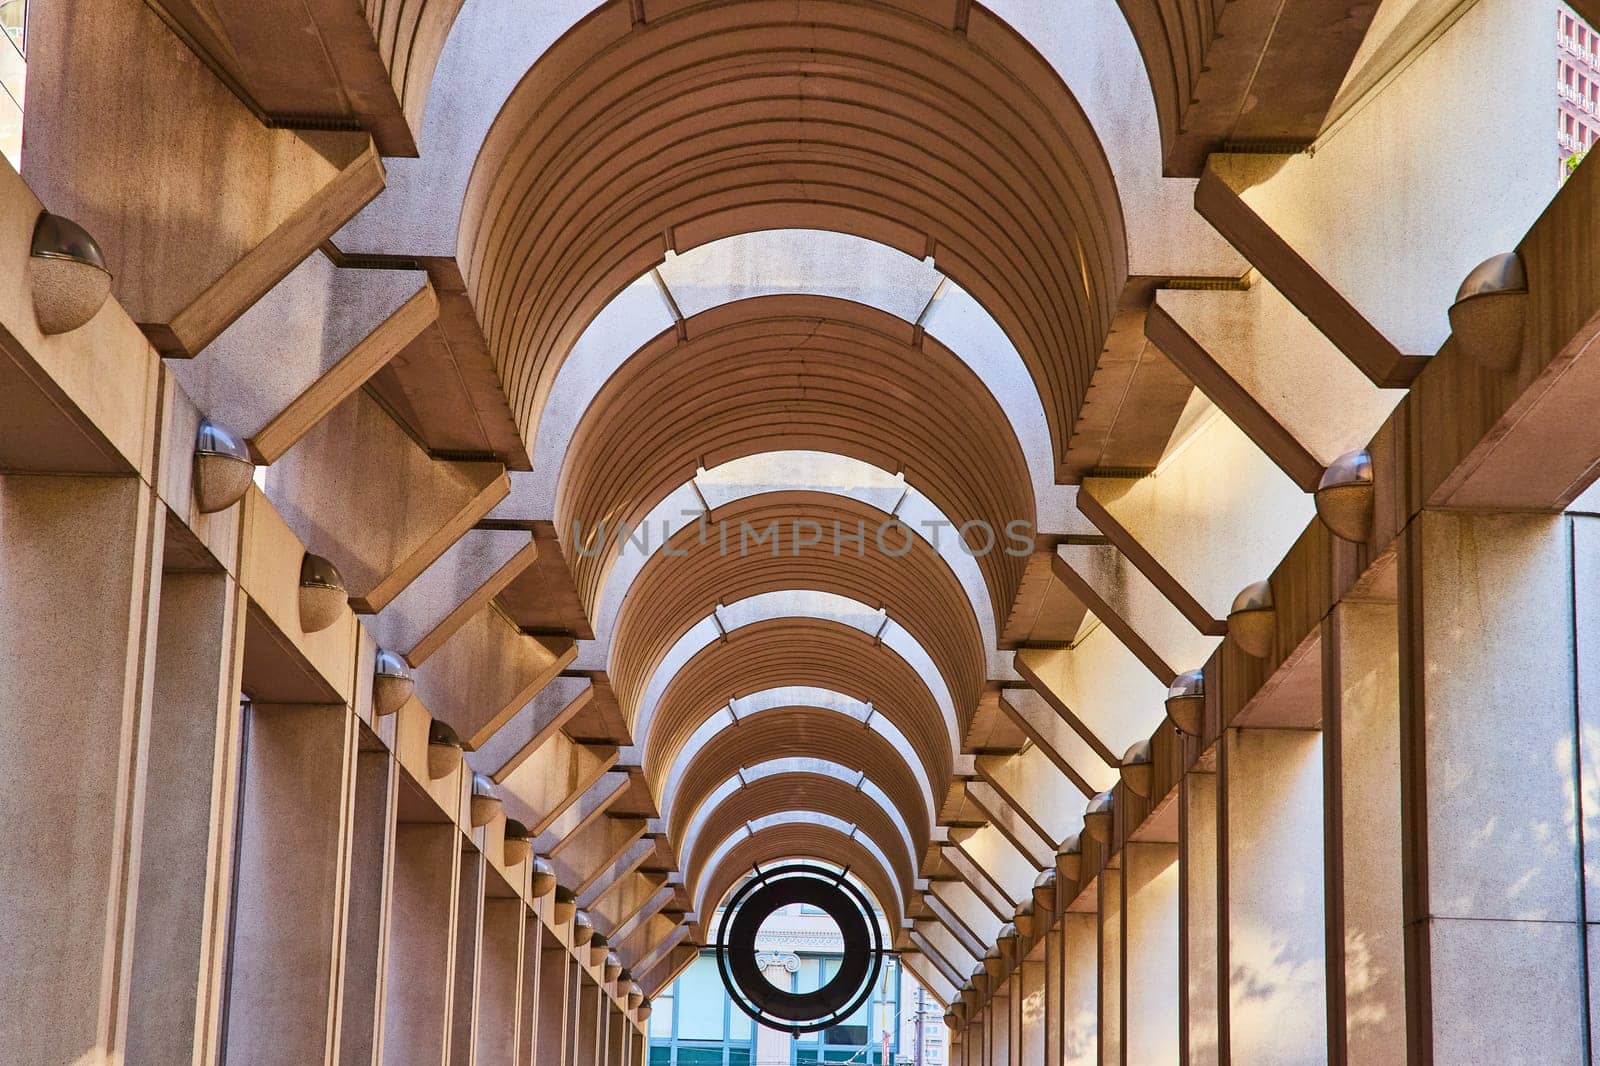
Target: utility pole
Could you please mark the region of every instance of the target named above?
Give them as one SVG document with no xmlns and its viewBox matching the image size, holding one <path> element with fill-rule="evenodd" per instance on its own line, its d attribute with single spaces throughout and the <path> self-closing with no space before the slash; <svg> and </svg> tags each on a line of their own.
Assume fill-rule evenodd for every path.
<svg viewBox="0 0 1600 1066">
<path fill-rule="evenodd" d="M 914 1066 L 924 1066 L 924 1043 L 923 1036 L 924 1014 L 924 991 L 920 983 L 915 986 L 916 1006 L 914 1017 Z"/>
</svg>

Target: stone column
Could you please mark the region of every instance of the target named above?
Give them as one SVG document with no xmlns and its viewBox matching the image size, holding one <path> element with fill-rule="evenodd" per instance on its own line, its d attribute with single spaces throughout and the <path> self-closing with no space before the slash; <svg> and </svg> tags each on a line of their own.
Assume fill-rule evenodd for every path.
<svg viewBox="0 0 1600 1066">
<path fill-rule="evenodd" d="M 1099 1061 L 1106 1066 L 1122 1063 L 1125 1016 L 1124 1011 L 1122 960 L 1122 872 L 1120 868 L 1108 866 L 1098 876 L 1099 935 L 1098 1017 Z"/>
<path fill-rule="evenodd" d="M 1401 535 L 1399 624 L 1405 950 L 1410 1062 L 1427 1063 L 1538 1061 L 1547 1064 L 1587 1062 L 1585 932 L 1595 876 L 1588 831 L 1593 806 L 1584 795 L 1596 786 L 1582 742 L 1593 737 L 1594 644 L 1597 628 L 1595 519 L 1540 515 L 1459 514 L 1422 511 Z"/>
<path fill-rule="evenodd" d="M 1349 601 L 1336 606 L 1322 624 L 1325 806 L 1328 944 L 1329 1062 L 1382 1066 L 1402 1066 L 1406 1061 L 1406 1019 L 1401 839 L 1399 656 L 1396 606 L 1392 603 Z"/>
<path fill-rule="evenodd" d="M 451 982 L 456 890 L 461 852 L 459 831 L 453 824 L 442 822 L 401 822 L 397 825 L 385 991 L 383 1066 L 441 1066 L 445 1061 L 451 1014 Z"/>
<path fill-rule="evenodd" d="M 345 932 L 357 718 L 346 706 L 254 705 L 246 711 L 242 744 L 243 761 L 226 1031 L 226 1060 L 234 1066 L 300 1066 L 336 1060 L 339 1043 L 340 975 Z"/>
<path fill-rule="evenodd" d="M 340 1066 L 371 1066 L 379 1044 L 381 1008 L 384 999 L 385 941 L 394 850 L 393 845 L 398 778 L 392 754 L 380 747 L 358 752 L 356 764 L 349 913 L 347 917 Z"/>
<path fill-rule="evenodd" d="M 455 942 L 451 1015 L 450 1066 L 473 1066 L 479 967 L 482 933 L 483 898 L 486 869 L 483 855 L 474 848 L 463 846 L 456 905 Z"/>
<path fill-rule="evenodd" d="M 1032 956 L 1021 963 L 1014 978 L 1017 989 L 1018 1055 L 1015 1066 L 1055 1066 L 1046 1054 L 1046 1028 L 1049 1020 L 1046 1005 L 1046 966 L 1044 946 L 1041 942 Z"/>
<path fill-rule="evenodd" d="M 1323 902 L 1321 733 L 1313 730 L 1227 729 L 1219 745 L 1219 785 L 1223 795 L 1220 857 L 1226 873 L 1219 881 L 1220 909 L 1226 916 L 1226 955 L 1219 971 L 1228 974 L 1226 1061 L 1265 1066 L 1324 1062 L 1326 1058 L 1325 929 Z"/>
<path fill-rule="evenodd" d="M 1052 1066 L 1063 1062 L 1063 1042 L 1066 1028 L 1064 992 L 1063 926 L 1058 922 L 1050 927 L 1043 936 L 1044 983 L 1043 998 L 1044 1062 Z"/>
<path fill-rule="evenodd" d="M 1217 1066 L 1221 1061 L 1219 1041 L 1220 1031 L 1218 965 L 1224 934 L 1219 920 L 1217 774 L 1191 771 L 1180 780 L 1180 901 L 1180 957 L 1183 1007 L 1180 1034 L 1183 1060 L 1191 1066 Z"/>
<path fill-rule="evenodd" d="M 785 1032 L 757 1025 L 755 1059 L 761 1063 L 787 1061 L 790 1057 L 791 1039 Z M 792 977 L 799 967 L 798 957 L 791 953 L 772 952 L 758 958 L 758 963 L 764 961 L 763 976 L 778 987 L 786 990 L 792 987 Z"/>
<path fill-rule="evenodd" d="M 1179 896 L 1178 847 L 1175 843 L 1130 841 L 1123 847 L 1123 959 L 1125 1011 L 1123 1061 L 1129 1066 L 1160 1066 L 1179 1062 Z"/>
<path fill-rule="evenodd" d="M 541 981 L 543 970 L 543 952 L 547 933 L 537 912 L 525 907 L 522 911 L 522 951 L 520 967 L 518 1027 L 516 1066 L 528 1066 L 533 1060 L 539 1036 L 541 1004 Z"/>
<path fill-rule="evenodd" d="M 1062 938 L 1062 1066 L 1096 1066 L 1099 1060 L 1099 969 L 1098 962 L 1099 922 L 1097 913 L 1090 911 L 1069 911 L 1061 918 Z"/>
<path fill-rule="evenodd" d="M 476 1066 L 515 1066 L 519 1037 L 519 1006 L 523 951 L 530 950 L 524 942 L 526 905 L 515 896 L 486 895 L 483 901 L 482 934 L 479 968 L 478 1008 L 476 1022 Z M 490 872 L 487 879 L 499 890 L 503 883 L 497 874 Z"/>
<path fill-rule="evenodd" d="M 569 1046 L 570 1002 L 570 976 L 575 964 L 553 932 L 543 928 L 542 920 L 540 924 L 541 947 L 538 988 L 538 1020 L 531 1062 L 536 1066 L 558 1066 L 567 1061 L 566 1050 Z"/>
<path fill-rule="evenodd" d="M 239 685 L 242 657 L 244 596 L 231 576 L 221 571 L 166 573 L 162 577 L 142 835 L 138 903 L 129 997 L 126 1060 L 127 1066 L 162 1066 L 174 1062 L 215 1062 L 219 1053 L 238 781 L 240 724 Z"/>
</svg>

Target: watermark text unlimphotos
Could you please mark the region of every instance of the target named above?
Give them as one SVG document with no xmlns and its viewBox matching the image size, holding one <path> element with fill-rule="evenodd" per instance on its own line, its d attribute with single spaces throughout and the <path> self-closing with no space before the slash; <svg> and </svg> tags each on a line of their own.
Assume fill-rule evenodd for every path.
<svg viewBox="0 0 1600 1066">
<path fill-rule="evenodd" d="M 714 520 L 701 511 L 684 512 L 677 524 L 668 519 L 631 525 L 623 520 L 612 524 L 603 519 L 591 525 L 574 520 L 571 542 L 581 557 L 593 557 L 614 549 L 619 555 L 634 551 L 648 556 L 658 549 L 666 556 L 686 556 L 695 548 L 713 547 L 720 556 L 798 556 L 809 550 L 830 551 L 835 557 L 853 553 L 861 558 L 872 552 L 895 558 L 909 554 L 920 540 L 938 553 L 951 546 L 972 557 L 982 557 L 998 552 L 1011 557 L 1027 557 L 1035 551 L 1034 523 L 1018 518 L 999 527 L 980 519 L 958 525 L 943 519 L 909 522 L 894 516 L 878 522 L 833 520 L 825 521 L 803 517 L 777 517 L 760 520 Z"/>
</svg>

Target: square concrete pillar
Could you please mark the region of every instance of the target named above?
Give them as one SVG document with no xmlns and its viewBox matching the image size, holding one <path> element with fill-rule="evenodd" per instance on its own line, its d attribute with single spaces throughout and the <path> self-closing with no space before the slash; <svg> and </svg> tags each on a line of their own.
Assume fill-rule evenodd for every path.
<svg viewBox="0 0 1600 1066">
<path fill-rule="evenodd" d="M 486 869 L 484 857 L 476 848 L 464 847 L 462 851 L 456 906 L 456 924 L 451 1013 L 450 1066 L 473 1066 L 479 969 L 481 950 L 483 903 Z"/>
<path fill-rule="evenodd" d="M 138 880 L 139 816 L 131 801 L 145 786 L 140 740 L 154 677 L 148 660 L 156 640 L 156 592 L 161 566 L 160 519 L 165 516 L 144 484 L 131 478 L 0 476 L 0 673 L 0 807 L 0 937 L 5 962 L 0 967 L 0 1063 L 97 1062 L 120 1055 L 135 926 L 132 913 Z"/>
<path fill-rule="evenodd" d="M 574 969 L 573 1036 L 571 1043 L 571 1066 L 602 1066 L 602 1048 L 600 1036 L 602 1026 L 601 989 L 575 959 L 572 964 Z"/>
<path fill-rule="evenodd" d="M 1218 980 L 1219 957 L 1224 951 L 1219 914 L 1218 859 L 1217 774 L 1191 771 L 1180 780 L 1180 859 L 1180 952 L 1183 1007 L 1180 1032 L 1183 1060 L 1191 1066 L 1215 1066 L 1222 1061 L 1219 1046 L 1221 989 Z"/>
<path fill-rule="evenodd" d="M 1098 877 L 1099 928 L 1098 957 L 1098 1021 L 1099 1061 L 1105 1066 L 1121 1063 L 1123 1054 L 1124 1013 L 1122 939 L 1122 869 L 1107 866 Z"/>
<path fill-rule="evenodd" d="M 538 1000 L 538 1019 L 531 1061 L 535 1066 L 564 1066 L 568 1061 L 570 1021 L 572 1014 L 570 987 L 574 961 L 554 934 L 540 923 L 542 943 L 539 963 Z"/>
<path fill-rule="evenodd" d="M 1068 911 L 1061 919 L 1062 941 L 1062 1066 L 1094 1066 L 1099 1060 L 1099 973 L 1098 956 L 1099 922 L 1097 914 L 1090 911 Z"/>
<path fill-rule="evenodd" d="M 372 1066 L 380 1044 L 386 949 L 384 934 L 389 904 L 398 777 L 392 756 L 369 730 L 362 727 L 358 734 L 352 824 L 352 852 L 348 914 L 346 924 L 343 1000 L 339 1063 L 343 1066 Z"/>
<path fill-rule="evenodd" d="M 1046 1037 L 1047 1020 L 1046 995 L 1046 964 L 1042 942 L 1032 957 L 1022 962 L 1013 978 L 1017 991 L 1015 1013 L 1018 1031 L 1016 1066 L 1047 1066 Z"/>
<path fill-rule="evenodd" d="M 383 1066 L 444 1066 L 451 1027 L 452 973 L 456 912 L 455 898 L 460 867 L 461 837 L 456 827 L 449 822 L 405 820 L 419 815 L 443 817 L 409 780 L 403 781 L 396 834 L 385 987 Z"/>
<path fill-rule="evenodd" d="M 130 981 L 126 1057 L 127 1066 L 163 1066 L 174 1061 L 214 1061 L 219 1051 L 228 921 L 227 899 L 231 898 L 240 730 L 239 681 L 242 654 L 244 597 L 231 577 L 221 571 L 163 573 L 151 709 L 133 967 Z"/>
<path fill-rule="evenodd" d="M 528 1066 L 533 1060 L 538 1037 L 541 994 L 541 979 L 545 930 L 536 911 L 525 906 L 522 909 L 522 951 L 519 967 L 518 1013 L 516 1066 Z"/>
<path fill-rule="evenodd" d="M 1050 927 L 1042 937 L 1044 968 L 1043 1008 L 1044 1061 L 1052 1066 L 1063 1061 L 1063 1039 L 1065 1034 L 1063 934 L 1060 922 Z"/>
<path fill-rule="evenodd" d="M 1130 1066 L 1159 1066 L 1179 1063 L 1179 892 L 1178 847 L 1175 843 L 1128 841 L 1122 850 L 1123 928 L 1122 937 L 1125 1011 L 1122 1061 Z"/>
<path fill-rule="evenodd" d="M 526 906 L 494 871 L 489 870 L 483 907 L 475 1045 L 477 1066 L 516 1066 L 520 1035 L 520 1011 L 523 952 L 529 949 L 524 940 Z"/>
<path fill-rule="evenodd" d="M 1228 974 L 1225 1061 L 1278 1066 L 1326 1062 L 1326 1007 L 1321 733 L 1309 730 L 1229 729 L 1220 742 L 1219 762 L 1222 833 L 1220 854 L 1225 873 L 1219 880 L 1220 907 L 1225 919 L 1227 953 L 1219 971 Z"/>
<path fill-rule="evenodd" d="M 1411 1061 L 1445 1063 L 1537 1061 L 1548 1065 L 1587 1062 L 1585 920 L 1592 912 L 1575 871 L 1592 861 L 1576 828 L 1593 807 L 1583 794 L 1594 786 L 1576 771 L 1593 753 L 1582 750 L 1579 723 L 1589 733 L 1595 610 L 1592 520 L 1543 515 L 1468 515 L 1425 511 L 1413 519 L 1401 538 L 1399 589 L 1401 746 L 1408 1027 Z M 1584 561 L 1584 570 L 1574 575 L 1573 557 Z"/>
<path fill-rule="evenodd" d="M 253 705 L 245 712 L 226 1027 L 225 1057 L 233 1066 L 305 1066 L 336 1061 L 339 1047 L 341 971 L 345 941 L 357 719 L 346 705 Z"/>
<path fill-rule="evenodd" d="M 1328 938 L 1329 1056 L 1330 1062 L 1398 1066 L 1406 1063 L 1406 1022 L 1401 827 L 1398 616 L 1393 602 L 1346 602 L 1335 607 L 1322 626 L 1322 653 Z"/>
<path fill-rule="evenodd" d="M 1009 985 L 1002 985 L 996 990 L 985 1013 L 985 1042 L 987 1066 L 1011 1066 L 1011 998 Z"/>
</svg>

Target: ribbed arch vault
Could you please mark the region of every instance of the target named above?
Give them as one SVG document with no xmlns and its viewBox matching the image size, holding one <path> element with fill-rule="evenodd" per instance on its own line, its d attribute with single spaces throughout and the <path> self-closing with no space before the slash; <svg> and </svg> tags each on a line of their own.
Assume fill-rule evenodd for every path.
<svg viewBox="0 0 1600 1066">
<path fill-rule="evenodd" d="M 1086 390 L 1126 274 L 1125 234 L 1112 172 L 1088 119 L 1054 71 L 1029 45 L 979 6 L 965 12 L 984 32 L 955 33 L 956 3 L 813 3 L 757 2 L 647 3 L 644 24 L 635 25 L 628 2 L 612 0 L 550 48 L 512 93 L 485 139 L 463 206 L 457 256 L 519 421 L 531 438 L 561 358 L 604 303 L 666 254 L 786 218 L 788 224 L 860 234 L 934 261 L 993 312 L 1016 344 L 1043 396 L 1059 458 Z"/>
</svg>

